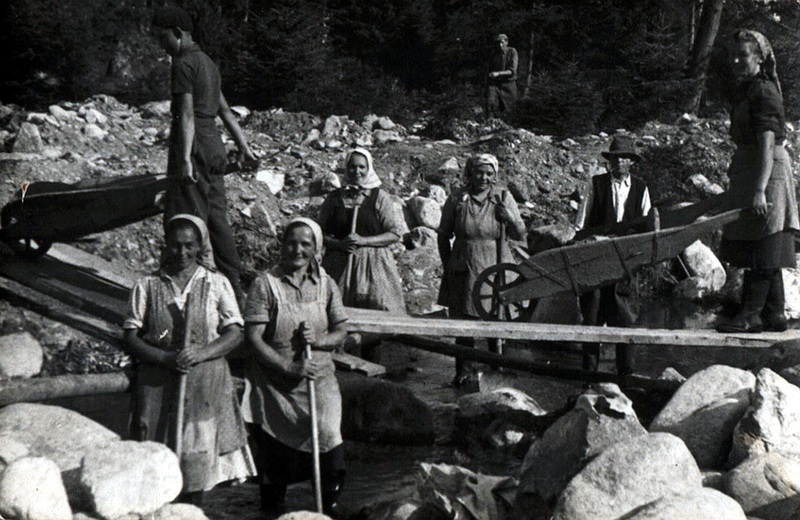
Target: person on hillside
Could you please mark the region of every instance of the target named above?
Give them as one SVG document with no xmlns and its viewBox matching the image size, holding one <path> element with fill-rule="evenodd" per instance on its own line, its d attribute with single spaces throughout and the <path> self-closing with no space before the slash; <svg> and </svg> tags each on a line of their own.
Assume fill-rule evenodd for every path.
<svg viewBox="0 0 800 520">
<path fill-rule="evenodd" d="M 161 47 L 172 57 L 170 90 L 172 118 L 167 173 L 178 181 L 171 184 L 166 193 L 164 221 L 181 212 L 198 216 L 207 223 L 216 263 L 222 273 L 228 277 L 240 303 L 245 300 L 239 274 L 241 263 L 233 234 L 227 219 L 227 207 L 224 178 L 227 164 L 226 151 L 214 119 L 220 117 L 239 149 L 243 160 L 250 161 L 256 160 L 221 90 L 221 77 L 217 67 L 192 39 L 193 23 L 188 14 L 180 8 L 165 5 L 156 11 L 152 20 L 153 33 Z"/>
<path fill-rule="evenodd" d="M 242 481 L 256 473 L 248 447 L 245 430 L 229 368 L 224 356 L 241 342 L 243 323 L 230 282 L 213 267 L 206 225 L 198 217 L 180 214 L 171 218 L 166 224 L 166 242 L 159 271 L 138 281 L 131 292 L 128 316 L 123 325 L 127 346 L 138 362 L 137 375 L 132 398 L 131 437 L 140 441 L 147 440 L 170 444 L 175 435 L 178 388 L 181 375 L 186 377 L 184 425 L 179 456 L 183 479 L 183 500 L 201 505 L 204 492 L 225 481 Z M 187 314 L 191 314 L 192 329 L 186 330 Z"/>
<path fill-rule="evenodd" d="M 489 70 L 487 76 L 487 118 L 503 112 L 509 112 L 517 98 L 517 73 L 519 58 L 516 49 L 508 45 L 508 37 L 504 34 L 498 34 L 494 40 L 494 45 L 489 62 Z"/>
<path fill-rule="evenodd" d="M 719 332 L 758 332 L 762 330 L 783 331 L 787 326 L 784 310 L 785 298 L 781 268 L 796 266 L 794 235 L 800 228 L 791 160 L 784 147 L 786 134 L 782 94 L 772 47 L 764 35 L 756 31 L 738 30 L 733 34 L 730 51 L 731 66 L 736 80 L 736 90 L 731 114 L 730 135 L 737 147 L 728 169 L 729 191 L 734 207 L 748 207 L 752 210 L 724 228 L 720 256 L 731 265 L 745 269 L 740 309 L 732 320 L 717 326 Z"/>
<path fill-rule="evenodd" d="M 650 214 L 651 204 L 648 186 L 642 179 L 632 176 L 630 171 L 634 163 L 641 159 L 633 139 L 625 135 L 614 136 L 608 152 L 602 152 L 603 157 L 608 160 L 609 173 L 594 176 L 588 186 L 577 216 L 576 229 L 598 227 L 635 219 Z M 632 280 L 617 283 L 581 295 L 579 300 L 583 325 L 627 327 L 633 326 L 638 318 L 638 285 L 635 275 Z M 634 369 L 633 349 L 628 345 L 619 344 L 616 348 L 616 366 L 618 375 L 630 375 Z M 583 369 L 594 371 L 598 369 L 600 344 L 590 344 L 583 347 Z"/>
<path fill-rule="evenodd" d="M 337 285 L 319 264 L 319 254 L 323 241 L 321 228 L 312 219 L 298 218 L 288 224 L 283 234 L 282 259 L 279 265 L 259 276 L 250 289 L 244 314 L 246 339 L 254 360 L 246 369 L 247 384 L 243 401 L 243 411 L 256 445 L 255 451 L 260 483 L 262 510 L 273 514 L 283 512 L 287 485 L 310 478 L 312 473 L 312 437 L 307 380 L 312 379 L 315 383 L 324 513 L 333 517 L 341 516 L 338 499 L 345 473 L 341 428 L 342 402 L 331 354 L 346 338 L 345 323 L 347 317 Z M 312 360 L 306 359 L 303 354 L 306 344 L 313 350 Z"/>
<path fill-rule="evenodd" d="M 501 225 L 505 225 L 508 239 L 523 240 L 526 235 L 526 229 L 515 200 L 508 191 L 496 186 L 499 169 L 497 158 L 490 154 L 479 154 L 469 159 L 465 167 L 466 185 L 450 194 L 444 205 L 438 235 L 438 247 L 444 270 L 437 303 L 448 307 L 448 313 L 451 318 L 464 319 L 480 319 L 471 295 L 472 289 L 480 273 L 487 268 L 498 264 L 498 247 L 501 261 L 515 263 L 508 241 L 501 242 Z M 456 357 L 456 373 L 452 385 L 461 386 L 469 380 L 471 364 Z M 474 338 L 459 338 L 455 341 L 460 345 L 475 348 Z M 497 340 L 489 339 L 490 351 L 500 353 Z"/>
<path fill-rule="evenodd" d="M 347 153 L 343 163 L 346 185 L 330 194 L 321 205 L 317 219 L 324 235 L 325 254 L 322 261 L 323 266 L 333 279 L 337 280 L 345 305 L 357 308 L 380 310 L 403 314 L 406 312 L 401 279 L 391 246 L 400 241 L 403 231 L 402 214 L 396 208 L 391 196 L 381 188 L 382 182 L 374 170 L 373 159 L 369 151 L 362 148 L 355 148 Z M 373 338 L 352 333 L 348 341 L 355 345 L 361 345 L 364 357 L 371 359 L 375 356 Z M 358 207 L 355 233 L 351 232 L 356 205 Z"/>
</svg>

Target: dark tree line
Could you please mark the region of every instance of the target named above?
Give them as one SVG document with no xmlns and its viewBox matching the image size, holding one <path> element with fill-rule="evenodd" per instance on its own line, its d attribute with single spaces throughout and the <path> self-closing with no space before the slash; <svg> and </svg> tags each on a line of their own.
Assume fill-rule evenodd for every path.
<svg viewBox="0 0 800 520">
<path fill-rule="evenodd" d="M 796 117 L 797 41 L 799 18 L 794 0 L 675 0 L 548 0 L 173 0 L 194 16 L 196 38 L 222 68 L 225 92 L 232 101 L 260 109 L 275 106 L 318 113 L 345 113 L 355 116 L 374 111 L 403 119 L 425 109 L 471 118 L 480 104 L 484 68 L 492 36 L 504 31 L 521 54 L 520 85 L 526 94 L 513 115 L 516 123 L 546 132 L 569 133 L 634 126 L 650 119 L 668 119 L 686 110 L 705 113 L 722 109 L 730 81 L 725 50 L 726 38 L 735 27 L 744 25 L 764 31 L 774 43 L 791 116 Z M 102 91 L 132 103 L 166 98 L 167 61 L 149 34 L 149 18 L 160 0 L 6 0 L 0 7 L 0 42 L 3 46 L 0 100 L 35 107 L 61 100 L 79 100 Z"/>
</svg>

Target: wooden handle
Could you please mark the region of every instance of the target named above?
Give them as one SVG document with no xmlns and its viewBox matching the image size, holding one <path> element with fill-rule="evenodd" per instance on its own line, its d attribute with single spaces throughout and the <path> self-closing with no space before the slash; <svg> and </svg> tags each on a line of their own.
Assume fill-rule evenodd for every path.
<svg viewBox="0 0 800 520">
<path fill-rule="evenodd" d="M 323 511 L 321 481 L 321 474 L 320 459 L 318 415 L 317 411 L 315 385 L 313 380 L 307 379 L 307 387 L 309 399 L 309 406 L 312 434 L 313 483 L 317 512 L 321 514 Z M 311 345 L 301 336 L 301 341 L 303 345 L 305 358 L 311 361 L 312 357 L 312 352 Z M 299 326 L 301 331 L 306 328 L 306 322 L 302 321 Z"/>
<path fill-rule="evenodd" d="M 182 436 L 184 428 L 185 402 L 187 383 L 187 375 L 182 373 L 179 376 L 175 407 L 175 423 L 173 443 L 174 450 L 180 461 L 182 452 Z M 194 316 L 192 310 L 193 295 L 190 291 L 184 304 L 185 316 L 184 333 L 181 350 L 188 348 L 191 342 L 191 333 L 194 323 Z"/>
</svg>

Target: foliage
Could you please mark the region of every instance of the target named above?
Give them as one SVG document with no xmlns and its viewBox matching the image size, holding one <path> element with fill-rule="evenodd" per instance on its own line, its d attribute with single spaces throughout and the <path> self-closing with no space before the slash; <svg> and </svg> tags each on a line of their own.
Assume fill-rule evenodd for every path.
<svg viewBox="0 0 800 520">
<path fill-rule="evenodd" d="M 382 113 L 407 122 L 425 110 L 450 112 L 463 103 L 471 105 L 458 112 L 470 115 L 482 102 L 485 65 L 494 35 L 504 31 L 520 54 L 519 85 L 529 93 L 514 115 L 515 121 L 532 129 L 561 134 L 620 127 L 633 128 L 649 120 L 671 118 L 679 111 L 688 86 L 682 80 L 692 37 L 692 19 L 697 1 L 563 0 L 303 0 L 169 0 L 185 8 L 195 20 L 194 36 L 222 70 L 224 91 L 231 101 L 260 109 L 277 106 L 323 114 L 347 113 L 356 117 L 369 112 Z M 8 0 L 0 6 L 0 40 L 4 47 L 0 99 L 35 107 L 66 99 L 81 99 L 98 92 L 109 93 L 131 104 L 167 97 L 168 61 L 149 33 L 149 21 L 157 0 Z M 790 118 L 800 117 L 800 89 L 795 88 L 800 72 L 800 55 L 796 35 L 800 19 L 795 0 L 728 0 L 708 74 L 703 109 L 707 113 L 723 108 L 732 83 L 724 44 L 733 28 L 743 25 L 764 31 L 775 47 Z"/>
</svg>

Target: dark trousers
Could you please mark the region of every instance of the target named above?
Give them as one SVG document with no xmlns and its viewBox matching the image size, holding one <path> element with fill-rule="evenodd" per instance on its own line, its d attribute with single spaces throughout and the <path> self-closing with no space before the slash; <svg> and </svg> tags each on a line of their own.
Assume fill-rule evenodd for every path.
<svg viewBox="0 0 800 520">
<path fill-rule="evenodd" d="M 637 317 L 636 299 L 630 297 L 629 291 L 636 289 L 632 286 L 635 282 L 629 283 L 625 282 L 602 288 L 581 295 L 579 301 L 584 325 L 598 326 L 607 325 L 617 327 L 630 327 L 634 325 Z M 627 344 L 616 344 L 616 366 L 618 375 L 628 375 L 634 371 L 634 358 L 632 346 Z M 600 344 L 596 343 L 583 345 L 583 370 L 597 371 L 599 363 Z"/>
<path fill-rule="evenodd" d="M 288 485 L 313 478 L 313 461 L 312 454 L 294 449 L 282 443 L 267 433 L 258 425 L 248 424 L 248 431 L 251 437 L 251 447 L 256 465 L 264 501 L 282 502 Z M 322 493 L 325 502 L 335 501 L 344 479 L 346 472 L 344 457 L 344 446 L 340 445 L 327 452 L 320 454 L 320 462 Z"/>
<path fill-rule="evenodd" d="M 172 182 L 166 193 L 164 223 L 177 214 L 184 213 L 193 215 L 203 219 L 207 224 L 214 256 L 214 260 L 219 271 L 227 277 L 239 297 L 242 292 L 240 277 L 241 261 L 236 246 L 232 230 L 227 219 L 227 206 L 224 175 L 209 175 L 198 171 L 198 179 L 197 183 Z"/>
</svg>

